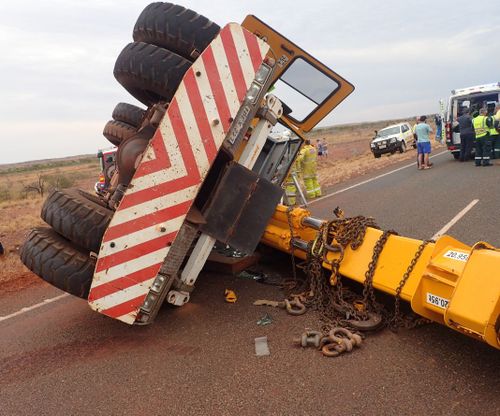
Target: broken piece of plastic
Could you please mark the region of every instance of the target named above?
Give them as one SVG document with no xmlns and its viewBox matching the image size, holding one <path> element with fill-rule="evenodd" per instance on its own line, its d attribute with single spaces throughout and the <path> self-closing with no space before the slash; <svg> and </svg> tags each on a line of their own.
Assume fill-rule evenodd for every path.
<svg viewBox="0 0 500 416">
<path fill-rule="evenodd" d="M 263 336 L 265 337 L 259 337 L 255 338 L 255 348 L 256 356 L 263 356 L 270 355 L 270 353 L 267 340 L 267 336 Z"/>
<path fill-rule="evenodd" d="M 265 326 L 271 324 L 273 321 L 271 316 L 267 313 L 265 315 L 260 318 L 257 322 L 257 325 L 261 326 Z"/>
</svg>

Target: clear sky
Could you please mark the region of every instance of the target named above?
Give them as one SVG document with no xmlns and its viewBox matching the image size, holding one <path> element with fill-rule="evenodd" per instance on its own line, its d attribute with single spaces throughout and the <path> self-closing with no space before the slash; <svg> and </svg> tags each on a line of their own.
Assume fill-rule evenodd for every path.
<svg viewBox="0 0 500 416">
<path fill-rule="evenodd" d="M 453 88 L 500 81 L 500 54 L 498 49 L 500 1 L 481 3 L 458 0 L 386 0 L 382 1 L 340 0 L 255 0 L 246 2 L 235 0 L 185 0 L 178 3 L 210 18 L 221 26 L 231 21 L 241 22 L 247 14 L 254 14 L 300 46 L 355 85 L 356 91 L 324 121 L 323 125 L 396 118 L 438 112 L 438 99 L 447 97 Z M 102 129 L 117 102 L 123 101 L 138 104 L 115 80 L 112 73 L 115 60 L 121 50 L 131 40 L 134 23 L 148 1 L 132 0 L 2 0 L 0 4 L 0 105 L 1 139 L 0 164 L 94 152 L 110 145 L 102 135 Z"/>
</svg>

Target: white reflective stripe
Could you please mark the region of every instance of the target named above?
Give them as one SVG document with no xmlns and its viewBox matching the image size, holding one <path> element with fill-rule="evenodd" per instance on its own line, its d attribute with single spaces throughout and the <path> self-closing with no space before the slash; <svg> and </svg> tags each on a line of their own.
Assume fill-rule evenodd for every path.
<svg viewBox="0 0 500 416">
<path fill-rule="evenodd" d="M 484 156 L 483 159 L 485 159 L 489 160 L 491 158 L 488 156 Z"/>
<path fill-rule="evenodd" d="M 133 178 L 133 186 L 127 190 L 127 195 L 150 188 L 155 185 L 160 184 L 175 179 L 186 176 L 187 174 L 186 168 L 177 142 L 168 116 L 167 115 L 163 118 L 159 127 L 164 145 L 170 161 L 170 167 L 138 178 Z M 152 149 L 152 142 L 151 142 L 143 159 L 143 162 L 149 159 L 154 152 Z"/>
<path fill-rule="evenodd" d="M 193 153 L 198 166 L 203 166 L 207 167 L 210 166 L 198 126 L 195 115 L 190 103 L 184 83 L 181 83 L 176 93 L 176 99 L 179 107 L 179 111 L 183 120 Z"/>
<path fill-rule="evenodd" d="M 103 270 L 95 274 L 92 284 L 92 290 L 102 284 L 115 280 L 119 278 L 139 271 L 146 268 L 162 262 L 168 253 L 170 247 L 166 247 L 145 255 L 109 268 L 110 269 Z"/>
<path fill-rule="evenodd" d="M 112 227 L 143 216 L 147 213 L 151 213 L 180 204 L 193 199 L 198 189 L 197 184 L 188 188 L 179 190 L 179 191 L 156 198 L 143 203 L 116 211 L 118 215 L 113 216 L 110 227 Z"/>
<path fill-rule="evenodd" d="M 254 80 L 255 74 L 252 62 L 249 53 L 241 53 L 248 49 L 246 45 L 246 40 L 244 36 L 243 29 L 239 26 L 231 25 L 231 31 L 241 65 L 244 78 L 247 85 L 250 85 L 253 80 Z M 259 40 L 259 47 L 261 47 L 261 43 L 264 43 Z"/>
<path fill-rule="evenodd" d="M 103 243 L 99 252 L 100 258 L 103 258 L 129 248 L 169 234 L 180 229 L 184 220 L 185 216 L 183 213 L 181 216 L 159 224 L 133 232 L 122 237 L 112 239 L 114 247 L 111 247 L 110 242 Z M 160 231 L 161 226 L 165 228 L 165 231 Z"/>
<path fill-rule="evenodd" d="M 270 49 L 269 43 L 265 42 L 259 38 L 257 38 L 258 43 L 260 52 L 262 57 L 265 57 L 269 51 Z"/>
<path fill-rule="evenodd" d="M 475 157 L 475 159 L 479 159 L 479 160 L 483 158 L 479 157 Z"/>
<path fill-rule="evenodd" d="M 104 310 L 121 304 L 143 295 L 147 294 L 155 278 L 152 278 L 141 283 L 121 290 L 93 301 L 89 302 L 89 304 L 93 309 L 100 310 Z"/>
<path fill-rule="evenodd" d="M 192 67 L 195 73 L 199 71 L 200 75 L 195 77 L 201 96 L 202 101 L 211 130 L 217 146 L 219 146 L 221 141 L 223 140 L 225 136 L 222 123 L 213 124 L 213 120 L 220 120 L 220 118 L 212 89 L 207 76 L 207 71 L 201 59 L 197 59 L 194 63 Z"/>
<path fill-rule="evenodd" d="M 232 75 L 232 74 L 229 70 L 229 65 L 222 42 L 221 37 L 217 37 L 212 43 L 212 47 L 214 58 L 221 80 L 228 105 L 231 114 L 236 114 L 240 108 L 241 104 L 237 95 L 236 89 Z M 236 47 L 237 51 L 238 47 Z"/>
</svg>

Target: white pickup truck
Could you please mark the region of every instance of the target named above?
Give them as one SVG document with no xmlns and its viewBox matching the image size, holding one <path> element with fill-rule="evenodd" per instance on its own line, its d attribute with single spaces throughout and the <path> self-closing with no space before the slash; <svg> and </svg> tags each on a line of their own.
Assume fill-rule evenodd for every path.
<svg viewBox="0 0 500 416">
<path fill-rule="evenodd" d="M 414 140 L 411 126 L 406 122 L 391 125 L 377 132 L 376 135 L 369 145 L 375 158 L 379 158 L 381 154 L 388 153 L 394 154 L 397 151 L 404 153 L 410 145 L 414 147 Z"/>
</svg>

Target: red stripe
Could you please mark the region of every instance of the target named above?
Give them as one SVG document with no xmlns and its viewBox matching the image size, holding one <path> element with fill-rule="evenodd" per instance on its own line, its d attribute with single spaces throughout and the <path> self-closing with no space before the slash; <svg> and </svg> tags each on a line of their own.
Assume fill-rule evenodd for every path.
<svg viewBox="0 0 500 416">
<path fill-rule="evenodd" d="M 211 46 L 209 46 L 203 53 L 201 57 L 203 61 L 214 98 L 217 109 L 221 123 L 225 134 L 229 130 L 231 114 L 223 86 Z"/>
<path fill-rule="evenodd" d="M 167 115 L 169 118 L 172 126 L 173 132 L 178 144 L 188 176 L 194 179 L 198 182 L 202 181 L 196 160 L 193 153 L 192 148 L 185 126 L 184 121 L 181 116 L 177 100 L 174 98 L 169 106 L 169 110 Z"/>
<path fill-rule="evenodd" d="M 115 318 L 134 312 L 137 312 L 144 302 L 145 298 L 146 298 L 146 294 L 137 297 L 128 301 L 105 310 L 99 311 L 102 313 L 110 317 Z"/>
<path fill-rule="evenodd" d="M 231 30 L 222 30 L 220 34 L 222 42 L 228 62 L 231 74 L 233 79 L 237 94 L 238 98 L 241 102 L 244 100 L 248 87 L 246 83 L 238 54 L 236 50 L 235 43 L 232 34 Z"/>
<path fill-rule="evenodd" d="M 242 28 L 244 35 L 248 48 L 249 54 L 255 71 L 257 71 L 262 63 L 263 59 L 262 53 L 260 49 L 257 37 L 248 31 L 246 29 Z"/>
<path fill-rule="evenodd" d="M 158 263 L 141 270 L 135 272 L 109 282 L 104 283 L 91 289 L 88 300 L 90 302 L 94 301 L 140 283 L 155 277 L 162 263 Z"/>
<path fill-rule="evenodd" d="M 155 133 L 150 143 L 154 151 L 155 158 L 151 160 L 142 160 L 133 178 L 143 177 L 142 176 L 159 171 L 159 170 L 166 169 L 171 167 L 171 163 L 166 149 L 163 137 L 159 128 L 158 128 Z"/>
<path fill-rule="evenodd" d="M 122 250 L 99 259 L 96 268 L 95 273 L 102 271 L 126 262 L 143 256 L 166 247 L 168 243 L 173 241 L 177 233 L 177 231 L 171 233 Z"/>
<path fill-rule="evenodd" d="M 120 237 L 142 230 L 146 228 L 181 216 L 187 214 L 193 200 L 188 200 L 188 201 L 156 211 L 135 219 L 125 222 L 107 229 L 102 242 L 107 242 Z"/>
<path fill-rule="evenodd" d="M 165 182 L 158 185 L 153 185 L 152 187 L 126 195 L 120 204 L 119 209 L 117 213 L 121 210 L 149 201 L 153 199 L 168 195 L 177 191 L 185 189 L 194 185 L 198 185 L 201 180 L 187 176 L 185 176 L 180 178 Z"/>
<path fill-rule="evenodd" d="M 211 161 L 215 158 L 218 150 L 215 143 L 213 135 L 204 105 L 201 96 L 198 85 L 195 79 L 194 71 L 190 70 L 186 74 L 184 78 L 184 82 L 186 90 L 197 124 L 208 160 Z"/>
</svg>

